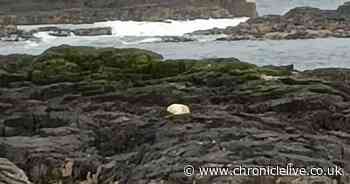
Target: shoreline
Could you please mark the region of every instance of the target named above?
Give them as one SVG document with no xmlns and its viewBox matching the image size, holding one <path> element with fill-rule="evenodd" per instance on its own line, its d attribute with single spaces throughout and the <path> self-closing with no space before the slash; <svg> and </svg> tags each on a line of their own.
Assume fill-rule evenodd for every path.
<svg viewBox="0 0 350 184">
<path fill-rule="evenodd" d="M 228 27 L 224 29 L 212 29 L 192 32 L 193 35 L 203 35 L 224 34 L 228 35 L 217 40 L 231 41 L 246 40 L 285 40 L 306 39 L 325 38 L 329 37 L 350 38 L 350 3 L 348 2 L 340 6 L 339 6 L 337 10 L 322 10 L 317 8 L 307 7 L 298 7 L 290 10 L 283 15 L 267 15 L 249 19 L 248 21 L 237 26 L 233 27 Z"/>
<path fill-rule="evenodd" d="M 309 7 L 294 8 L 282 15 L 257 16 L 257 4 L 254 0 L 28 0 L 0 0 L 0 184 L 229 184 L 350 184 L 350 1 L 333 10 L 325 10 Z M 292 1 L 270 0 L 257 0 L 269 6 L 273 5 L 280 9 L 298 4 L 314 4 L 309 0 Z M 175 19 L 202 18 L 185 21 L 171 20 L 163 21 L 107 21 L 107 19 L 157 20 L 171 16 Z M 73 23 L 96 22 L 91 24 L 18 25 L 30 22 L 43 23 Z M 339 3 L 343 0 L 317 0 L 318 6 Z M 239 15 L 251 16 L 246 18 L 213 19 L 205 17 L 235 17 Z M 12 13 L 18 16 L 1 16 L 7 13 Z"/>
<path fill-rule="evenodd" d="M 224 28 L 228 26 L 234 26 L 249 19 L 248 17 L 238 17 L 236 18 L 225 18 L 217 19 L 213 18 L 203 19 L 197 19 L 182 21 L 172 20 L 170 19 L 162 22 L 130 21 L 119 21 L 121 20 L 112 21 L 96 22 L 92 24 L 61 24 L 39 25 L 32 25 L 28 26 L 18 25 L 16 29 L 18 33 L 11 34 L 6 40 L 8 41 L 36 40 L 40 41 L 41 37 L 36 35 L 45 32 L 56 37 L 69 37 L 73 35 L 80 36 L 101 36 L 105 35 L 124 36 L 136 36 L 143 37 L 141 36 L 177 37 L 178 39 L 169 40 L 175 42 L 195 41 L 185 34 L 198 30 L 203 30 L 216 27 L 220 28 Z M 5 37 L 2 38 L 6 41 Z M 164 41 L 170 41 L 165 39 Z"/>
<path fill-rule="evenodd" d="M 147 50 L 82 47 L 65 46 L 53 47 L 39 56 L 15 56 L 1 59 L 0 78 L 0 108 L 3 112 L 0 118 L 0 146 L 3 151 L 1 157 L 7 158 L 30 175 L 29 179 L 35 183 L 59 182 L 63 181 L 80 182 L 89 179 L 89 173 L 96 173 L 98 182 L 155 183 L 159 184 L 166 182 L 185 183 L 199 182 L 205 184 L 222 181 L 220 177 L 185 177 L 181 168 L 190 163 L 199 167 L 217 163 L 219 160 L 256 166 L 270 166 L 278 161 L 293 163 L 299 167 L 316 166 L 321 168 L 333 166 L 336 161 L 348 162 L 347 158 L 342 157 L 336 152 L 324 151 L 330 148 L 344 149 L 349 131 L 347 121 L 350 96 L 348 82 L 350 78 L 350 69 L 320 69 L 293 74 L 293 66 L 279 67 L 272 66 L 260 67 L 232 58 L 164 61 L 161 55 Z M 191 109 L 190 114 L 170 116 L 166 111 L 168 106 L 177 103 L 186 105 Z M 276 176 L 269 179 L 269 184 L 286 178 Z M 315 180 L 329 181 L 331 177 L 314 177 Z M 65 172 L 67 163 L 74 168 L 73 172 Z M 244 181 L 252 183 L 256 177 L 245 177 Z M 345 171 L 349 172 L 348 164 L 339 164 Z M 143 161 L 135 162 L 135 156 Z M 38 167 L 43 168 L 38 172 L 34 172 Z M 153 177 L 146 173 L 154 173 Z M 345 175 L 342 180 L 348 179 Z"/>
<path fill-rule="evenodd" d="M 160 53 L 168 59 L 180 59 L 184 58 L 193 59 L 223 57 L 225 58 L 236 57 L 243 61 L 251 62 L 260 66 L 265 65 L 286 65 L 293 64 L 298 70 L 302 70 L 320 68 L 330 67 L 349 68 L 349 64 L 347 58 L 350 57 L 348 53 L 349 46 L 348 43 L 349 39 L 337 38 L 314 39 L 308 40 L 281 40 L 259 41 L 240 41 L 236 42 L 214 41 L 172 43 L 144 43 L 138 44 L 139 40 L 120 40 L 131 44 L 126 45 L 117 40 L 113 40 L 109 37 L 99 37 L 95 38 L 90 38 L 83 43 L 79 38 L 64 42 L 64 38 L 54 39 L 49 42 L 53 44 L 37 44 L 32 46 L 33 43 L 11 43 L 13 44 L 4 43 L 0 52 L 8 54 L 18 53 L 22 53 L 38 55 L 48 48 L 62 44 L 81 45 L 88 45 L 98 47 L 105 47 L 126 48 L 130 47 L 151 50 L 155 52 Z M 147 39 L 144 41 L 155 41 Z"/>
</svg>

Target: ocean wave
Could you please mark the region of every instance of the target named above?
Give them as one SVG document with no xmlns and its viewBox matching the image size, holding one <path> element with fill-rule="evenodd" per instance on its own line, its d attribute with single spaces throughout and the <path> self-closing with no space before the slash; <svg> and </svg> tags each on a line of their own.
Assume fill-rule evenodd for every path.
<svg viewBox="0 0 350 184">
<path fill-rule="evenodd" d="M 64 29 L 94 28 L 99 27 L 112 27 L 112 35 L 118 37 L 132 36 L 139 37 L 162 36 L 181 36 L 187 33 L 190 33 L 195 31 L 216 28 L 225 28 L 229 26 L 237 26 L 239 23 L 247 21 L 250 18 L 246 17 L 240 17 L 242 18 L 208 19 L 201 19 L 181 21 L 174 20 L 170 20 L 159 22 L 153 22 L 131 21 L 113 21 L 99 22 L 92 24 L 87 24 L 75 25 L 69 24 L 61 25 L 63 24 L 51 25 L 39 25 L 23 26 L 19 26 L 20 29 L 28 31 L 37 29 L 41 27 L 58 27 Z M 52 39 L 52 36 L 48 34 L 48 32 L 43 33 L 41 32 L 34 35 L 44 39 Z"/>
<path fill-rule="evenodd" d="M 187 33 L 190 33 L 199 30 L 203 30 L 215 28 L 225 28 L 229 26 L 237 26 L 239 23 L 247 21 L 250 18 L 244 17 L 240 18 L 224 19 L 198 19 L 194 20 L 182 21 L 169 20 L 162 22 L 147 22 L 125 21 L 111 21 L 105 22 L 95 23 L 95 26 L 100 27 L 112 27 L 112 34 L 116 36 L 177 36 L 181 36 Z"/>
<path fill-rule="evenodd" d="M 128 41 L 120 39 L 120 42 L 125 45 L 133 45 L 145 43 L 160 42 L 162 41 L 162 39 L 158 37 L 151 37 L 149 38 L 145 38 L 134 41 Z"/>
</svg>

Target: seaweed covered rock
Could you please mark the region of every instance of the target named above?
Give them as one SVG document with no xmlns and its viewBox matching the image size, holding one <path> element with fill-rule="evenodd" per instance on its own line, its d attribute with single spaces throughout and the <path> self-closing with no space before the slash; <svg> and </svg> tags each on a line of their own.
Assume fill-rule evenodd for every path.
<svg viewBox="0 0 350 184">
<path fill-rule="evenodd" d="M 116 80 L 118 77 L 122 77 L 122 73 L 128 72 L 132 73 L 133 71 L 141 73 L 143 70 L 147 70 L 147 67 L 151 67 L 151 64 L 161 60 L 161 56 L 157 54 L 147 51 L 135 49 L 116 49 L 112 48 L 102 49 L 98 49 L 87 47 L 78 47 L 74 48 L 65 46 L 62 46 L 54 48 L 48 50 L 37 58 L 33 64 L 32 80 L 39 83 L 50 83 L 56 80 L 57 81 L 72 81 L 81 80 L 89 78 L 102 79 L 106 78 L 112 79 L 114 76 Z M 53 78 L 53 81 L 49 80 Z"/>
<path fill-rule="evenodd" d="M 167 183 L 204 183 L 230 183 L 244 184 L 248 183 L 273 184 L 303 182 L 307 184 L 322 183 L 327 184 L 332 181 L 347 183 L 349 178 L 337 176 L 314 177 L 308 180 L 303 177 L 232 177 L 200 176 L 186 177 L 183 172 L 184 166 L 190 164 L 197 168 L 201 167 L 266 166 L 284 166 L 289 162 L 298 167 L 315 167 L 326 168 L 338 166 L 343 168 L 345 173 L 350 173 L 350 146 L 348 141 L 350 136 L 349 116 L 350 100 L 350 88 L 347 81 L 348 71 L 344 69 L 324 69 L 300 72 L 294 71 L 293 66 L 269 66 L 261 67 L 231 58 L 224 58 L 193 60 L 163 60 L 160 55 L 146 50 L 80 47 L 65 46 L 52 48 L 38 56 L 0 56 L 2 74 L 23 76 L 1 83 L 0 94 L 0 157 L 8 158 L 25 171 L 32 182 L 39 184 L 48 183 L 132 183 L 156 184 Z M 191 109 L 191 113 L 184 116 L 170 116 L 166 108 L 172 104 L 185 104 Z"/>
</svg>

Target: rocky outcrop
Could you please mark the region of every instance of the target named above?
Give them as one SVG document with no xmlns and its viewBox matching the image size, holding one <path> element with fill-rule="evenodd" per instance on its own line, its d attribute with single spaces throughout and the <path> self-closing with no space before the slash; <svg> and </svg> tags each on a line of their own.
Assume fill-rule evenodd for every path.
<svg viewBox="0 0 350 184">
<path fill-rule="evenodd" d="M 112 35 L 112 28 L 110 27 L 98 27 L 96 28 L 86 28 L 76 29 L 72 31 L 75 35 L 80 36 L 93 36 L 108 35 Z"/>
<path fill-rule="evenodd" d="M 338 14 L 342 16 L 349 17 L 350 15 L 350 2 L 345 2 L 344 5 L 340 6 L 337 10 Z"/>
<path fill-rule="evenodd" d="M 6 158 L 0 158 L 0 183 L 3 184 L 31 184 L 24 172 Z"/>
<path fill-rule="evenodd" d="M 161 42 L 189 42 L 196 41 L 196 39 L 194 38 L 189 37 L 185 36 L 162 36 L 161 38 Z"/>
<path fill-rule="evenodd" d="M 112 28 L 110 27 L 97 27 L 89 28 L 71 29 L 64 29 L 56 27 L 41 27 L 41 28 L 34 30 L 32 30 L 32 33 L 39 32 L 49 32 L 49 35 L 60 37 L 65 37 L 70 36 L 73 34 L 77 36 L 95 36 L 108 35 L 112 35 Z"/>
<path fill-rule="evenodd" d="M 292 66 L 278 67 L 260 67 L 231 58 L 221 59 L 187 60 L 164 61 L 160 55 L 149 51 L 134 49 L 121 49 L 59 46 L 48 50 L 40 56 L 6 56 L 0 57 L 0 129 L 0 156 L 10 160 L 23 169 L 34 183 L 103 183 L 186 184 L 200 183 L 207 184 L 215 183 L 260 184 L 340 184 L 349 183 L 348 177 L 335 176 L 311 177 L 296 176 L 292 177 L 228 177 L 200 176 L 186 177 L 183 172 L 184 166 L 190 164 L 195 167 L 272 166 L 285 166 L 289 162 L 298 167 L 342 167 L 347 174 L 350 170 L 350 129 L 349 118 L 350 100 L 349 71 L 342 69 L 324 69 L 295 73 Z M 190 114 L 178 115 L 170 115 L 167 111 L 167 107 L 172 104 L 184 104 L 190 109 Z M 320 77 L 325 72 L 327 77 Z"/>
<path fill-rule="evenodd" d="M 119 0 L 115 1 L 105 0 L 101 1 L 91 0 L 75 0 L 69 1 L 59 0 L 54 2 L 47 0 L 14 0 L 12 1 L 4 1 L 0 2 L 0 12 L 6 15 L 16 15 L 18 24 L 40 24 L 89 23 L 98 21 L 113 20 L 139 20 L 156 21 L 168 19 L 187 19 L 217 17 L 238 17 L 247 16 L 252 17 L 256 15 L 256 6 L 254 2 L 243 0 L 217 0 L 213 1 L 207 0 L 141 0 Z"/>
<path fill-rule="evenodd" d="M 14 16 L 0 16 L 0 38 L 6 38 L 10 39 L 11 35 L 16 34 L 17 34 L 18 30 L 17 31 L 16 21 L 16 17 Z"/>
<path fill-rule="evenodd" d="M 321 10 L 316 8 L 304 7 L 296 8 L 291 10 L 283 16 L 277 15 L 269 15 L 250 19 L 246 23 L 242 23 L 236 27 L 229 27 L 225 29 L 215 29 L 196 32 L 192 34 L 224 34 L 228 35 L 227 37 L 219 38 L 219 40 L 259 40 L 270 39 L 274 40 L 289 39 L 304 39 L 325 38 L 329 37 L 344 38 L 350 37 L 350 13 L 349 2 L 338 8 L 338 10 Z"/>
<path fill-rule="evenodd" d="M 3 41 L 16 41 L 31 40 L 40 41 L 40 38 L 36 37 L 34 33 L 43 32 L 48 32 L 49 35 L 57 37 L 66 37 L 74 35 L 77 36 L 95 36 L 112 35 L 112 28 L 110 27 L 95 27 L 89 28 L 69 29 L 56 27 L 54 26 L 42 27 L 28 31 L 18 30 L 17 29 L 16 25 L 12 25 L 10 26 L 4 26 L 4 29 L 0 30 L 0 40 Z M 8 27 L 12 28 L 14 29 L 8 29 L 10 28 Z"/>
<path fill-rule="evenodd" d="M 9 15 L 11 16 L 1 15 L 0 13 L 0 41 L 19 41 L 23 40 L 34 39 L 34 37 L 32 34 L 32 32 L 28 32 L 21 30 L 18 29 L 17 24 L 17 18 L 18 17 Z"/>
<path fill-rule="evenodd" d="M 100 1 L 92 0 L 74 0 L 70 1 L 62 0 L 55 1 L 45 0 L 14 0 L 12 1 L 0 1 L 0 40 L 13 41 L 32 39 L 38 40 L 33 35 L 34 31 L 26 32 L 17 29 L 16 25 L 56 24 L 73 24 L 92 23 L 101 21 L 114 20 L 156 21 L 161 21 L 171 19 L 183 20 L 201 18 L 256 17 L 256 3 L 250 0 L 180 0 L 119 0 L 115 1 L 105 0 Z M 56 36 L 68 36 L 73 33 L 79 36 L 88 36 L 111 35 L 111 28 L 101 28 L 95 28 L 71 30 L 59 29 L 49 34 Z M 165 41 L 179 41 L 170 38 Z"/>
</svg>

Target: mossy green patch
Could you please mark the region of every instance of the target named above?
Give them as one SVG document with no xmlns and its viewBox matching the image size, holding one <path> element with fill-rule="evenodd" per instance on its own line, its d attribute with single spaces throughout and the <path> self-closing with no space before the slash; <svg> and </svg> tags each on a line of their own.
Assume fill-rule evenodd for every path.
<svg viewBox="0 0 350 184">
<path fill-rule="evenodd" d="M 151 93 L 158 93 L 158 90 L 152 91 L 155 88 L 147 89 L 142 88 L 149 85 L 153 86 L 157 86 L 165 90 L 160 94 L 171 93 L 169 90 L 173 88 L 163 86 L 160 84 L 173 83 L 187 83 L 189 86 L 217 88 L 214 90 L 222 90 L 224 86 L 227 93 L 234 90 L 235 86 L 247 83 L 250 81 L 262 81 L 261 75 L 283 76 L 290 75 L 284 70 L 261 68 L 253 64 L 242 62 L 235 58 L 224 58 L 193 60 L 188 59 L 178 60 L 162 60 L 162 56 L 149 51 L 138 49 L 126 49 L 104 48 L 99 49 L 88 47 L 79 47 L 61 46 L 49 49 L 41 55 L 35 58 L 31 63 L 28 75 L 30 80 L 37 84 L 47 84 L 66 81 L 73 82 L 82 82 L 79 89 L 86 95 L 117 91 L 125 91 L 129 88 L 141 87 L 142 89 L 147 91 L 151 90 Z M 104 85 L 95 81 L 105 81 Z"/>
</svg>

